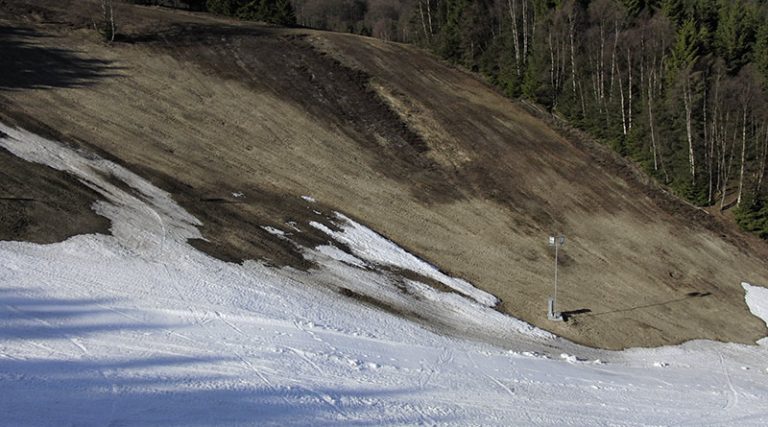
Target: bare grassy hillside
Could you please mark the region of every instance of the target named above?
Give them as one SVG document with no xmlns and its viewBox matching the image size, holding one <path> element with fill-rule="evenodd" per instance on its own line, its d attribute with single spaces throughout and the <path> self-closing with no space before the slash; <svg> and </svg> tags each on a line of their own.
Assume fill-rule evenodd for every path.
<svg viewBox="0 0 768 427">
<path fill-rule="evenodd" d="M 0 118 L 22 126 L 55 129 L 60 137 L 102 153 L 152 180 L 203 221 L 206 241 L 192 242 L 201 249 L 225 260 L 264 259 L 276 265 L 313 268 L 294 247 L 263 230 L 264 225 L 285 229 L 290 221 L 302 231 L 295 236 L 304 245 L 320 244 L 327 238 L 306 224 L 334 210 L 350 215 L 436 265 L 500 297 L 500 310 L 576 341 L 605 348 L 663 345 L 698 338 L 750 343 L 766 335 L 765 325 L 747 312 L 740 281 L 768 284 L 767 245 L 647 185 L 632 167 L 588 142 L 566 137 L 516 103 L 502 97 L 473 76 L 446 65 L 415 48 L 354 36 L 238 23 L 205 15 L 126 5 L 117 8 L 121 37 L 112 45 L 103 44 L 90 26 L 99 9 L 94 1 L 4 1 L 0 7 L 0 56 L 8 59 L 0 63 Z M 567 324 L 546 321 L 546 298 L 552 291 L 552 254 L 546 243 L 548 234 L 564 233 L 568 239 L 561 255 L 560 309 L 577 312 Z M 4 173 L 24 176 L 25 168 L 15 167 Z M 301 194 L 315 197 L 317 205 L 300 199 Z"/>
</svg>

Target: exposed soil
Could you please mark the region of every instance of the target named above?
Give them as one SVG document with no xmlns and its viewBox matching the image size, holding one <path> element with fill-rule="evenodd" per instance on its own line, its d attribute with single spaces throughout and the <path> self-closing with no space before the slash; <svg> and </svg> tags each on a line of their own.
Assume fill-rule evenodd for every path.
<svg viewBox="0 0 768 427">
<path fill-rule="evenodd" d="M 265 231 L 264 225 L 281 229 L 302 245 L 320 245 L 328 238 L 307 223 L 318 220 L 330 226 L 332 210 L 342 211 L 451 274 L 461 277 L 502 298 L 501 310 L 576 341 L 605 348 L 669 344 L 699 338 L 750 343 L 766 335 L 766 326 L 747 311 L 740 281 L 768 284 L 768 247 L 760 241 L 668 195 L 621 159 L 578 135 L 553 128 L 553 124 L 502 96 L 473 76 L 450 67 L 416 48 L 348 35 L 245 24 L 200 14 L 120 4 L 117 10 L 120 39 L 106 46 L 91 28 L 91 17 L 98 17 L 98 1 L 0 1 L 0 54 L 15 58 L 0 66 L 0 112 L 12 112 L 20 125 L 43 124 L 65 141 L 80 143 L 152 180 L 203 222 L 204 241 L 192 242 L 196 247 L 224 260 L 260 259 L 304 269 L 312 267 L 290 243 Z M 560 309 L 573 313 L 569 323 L 547 322 L 545 300 L 552 290 L 552 254 L 545 243 L 550 232 L 568 236 L 561 258 Z M 22 169 L 11 169 L 19 186 Z M 319 203 L 303 201 L 301 195 L 312 195 Z"/>
<path fill-rule="evenodd" d="M 91 207 L 99 197 L 97 193 L 84 186 L 69 174 L 41 165 L 27 162 L 0 148 L 0 240 L 25 241 L 44 244 L 58 242 L 79 234 L 100 233 L 105 234 L 109 232 L 110 221 L 94 212 Z M 11 123 L 11 119 L 0 114 L 0 120 L 5 123 Z"/>
</svg>

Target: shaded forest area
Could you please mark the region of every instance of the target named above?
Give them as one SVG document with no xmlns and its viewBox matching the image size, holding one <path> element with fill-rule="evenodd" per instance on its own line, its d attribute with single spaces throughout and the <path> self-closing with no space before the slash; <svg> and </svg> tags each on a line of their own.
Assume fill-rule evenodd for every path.
<svg viewBox="0 0 768 427">
<path fill-rule="evenodd" d="M 532 99 L 641 165 L 651 175 L 694 204 L 732 210 L 741 227 L 768 239 L 768 185 L 765 181 L 768 158 L 768 1 L 759 0 L 296 0 L 206 0 L 209 11 L 242 18 L 368 35 L 388 40 L 418 44 L 455 63 L 482 74 L 508 96 Z"/>
</svg>

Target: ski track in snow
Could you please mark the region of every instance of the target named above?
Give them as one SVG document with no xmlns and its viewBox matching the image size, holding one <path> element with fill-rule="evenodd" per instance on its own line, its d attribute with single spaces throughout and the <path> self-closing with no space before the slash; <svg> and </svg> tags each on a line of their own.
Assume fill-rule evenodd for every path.
<svg viewBox="0 0 768 427">
<path fill-rule="evenodd" d="M 492 310 L 495 299 L 460 279 L 450 277 L 340 213 L 336 216 L 341 232 L 313 224 L 350 249 L 351 255 L 331 245 L 305 249 L 305 256 L 321 266 L 311 272 L 271 268 L 255 260 L 238 265 L 218 261 L 188 246 L 187 239 L 200 237 L 197 220 L 173 202 L 172 197 L 136 175 L 108 161 L 0 124 L 0 146 L 20 157 L 72 173 L 105 198 L 93 208 L 112 221 L 112 236 L 80 235 L 57 244 L 42 245 L 20 242 L 0 242 L 0 425 L 474 425 L 767 425 L 768 417 L 768 352 L 765 339 L 757 347 L 695 340 L 679 346 L 610 352 L 585 349 Z M 511 349 L 439 335 L 409 321 L 339 296 L 338 286 L 413 310 L 427 309 L 441 320 L 502 337 Z M 443 292 L 409 279 L 396 286 L 376 265 L 409 269 L 453 287 L 461 295 Z M 755 315 L 768 320 L 768 289 L 744 284 L 747 303 Z M 103 178 L 110 175 L 134 189 L 131 195 Z M 274 228 L 275 238 L 290 238 Z M 419 298 L 402 294 L 402 286 Z"/>
</svg>

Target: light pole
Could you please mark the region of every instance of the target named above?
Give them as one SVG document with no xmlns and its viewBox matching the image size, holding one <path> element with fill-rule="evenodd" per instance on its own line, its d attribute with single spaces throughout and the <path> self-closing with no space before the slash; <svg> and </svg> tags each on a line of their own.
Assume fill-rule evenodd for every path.
<svg viewBox="0 0 768 427">
<path fill-rule="evenodd" d="M 557 286 L 558 272 L 558 248 L 563 245 L 565 241 L 565 237 L 560 235 L 556 235 L 554 236 L 549 236 L 549 246 L 554 246 L 555 250 L 555 262 L 554 285 L 554 298 L 550 297 L 548 301 L 548 320 L 559 321 L 564 320 L 561 314 L 556 311 Z"/>
</svg>

